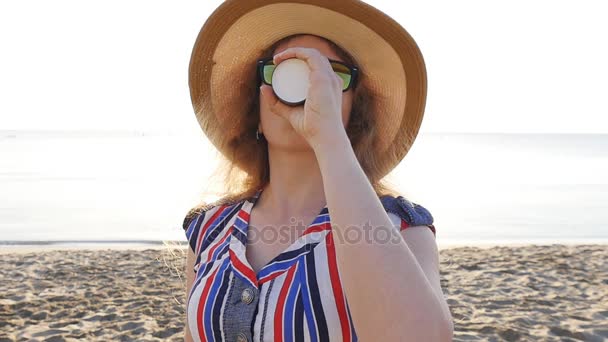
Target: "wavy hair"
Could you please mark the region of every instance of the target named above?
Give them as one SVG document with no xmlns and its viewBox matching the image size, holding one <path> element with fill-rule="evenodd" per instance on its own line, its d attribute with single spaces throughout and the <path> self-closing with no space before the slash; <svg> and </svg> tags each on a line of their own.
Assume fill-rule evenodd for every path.
<svg viewBox="0 0 608 342">
<path fill-rule="evenodd" d="M 234 203 L 253 196 L 257 190 L 269 183 L 268 145 L 266 139 L 256 140 L 256 133 L 260 118 L 259 85 L 254 82 L 250 82 L 246 84 L 248 93 L 256 94 L 249 99 L 244 112 L 232 113 L 226 122 L 230 123 L 230 127 L 224 127 L 221 131 L 225 133 L 218 138 L 224 151 L 228 151 L 229 157 L 216 150 L 219 164 L 207 181 L 201 194 L 201 202 L 188 211 L 181 227 L 187 229 L 187 223 L 202 211 L 217 205 Z M 366 85 L 365 70 L 360 70 L 359 81 L 354 90 L 353 103 L 346 132 L 359 163 L 378 196 L 389 195 L 397 196 L 396 186 L 386 179 L 384 170 L 391 167 L 376 152 L 376 144 L 378 132 L 372 114 L 374 100 L 383 95 L 372 92 Z M 181 278 L 186 262 L 185 255 L 190 247 L 182 248 L 182 244 L 174 241 L 163 241 L 163 248 L 160 252 L 161 257 L 169 272 Z M 357 65 L 353 57 L 335 43 L 323 37 L 317 36 L 328 43 L 336 54 L 347 63 Z M 279 45 L 304 34 L 295 34 L 278 40 L 266 49 L 260 52 L 260 57 L 271 56 Z M 210 201 L 204 197 L 220 198 Z M 178 302 L 182 301 L 177 297 L 173 297 Z M 186 273 L 193 270 L 185 269 Z M 214 187 L 218 190 L 210 191 Z"/>
<path fill-rule="evenodd" d="M 213 206 L 234 203 L 253 196 L 257 190 L 269 183 L 269 168 L 268 147 L 266 139 L 256 140 L 256 133 L 260 118 L 259 85 L 254 82 L 249 82 L 248 89 L 252 95 L 246 105 L 244 112 L 230 113 L 228 118 L 224 121 L 231 125 L 222 132 L 231 132 L 218 137 L 220 145 L 226 147 L 223 151 L 228 151 L 229 157 L 219 153 L 220 163 L 212 177 L 219 180 L 212 182 L 215 187 L 218 182 L 224 187 L 219 190 L 219 199 L 211 202 L 204 200 L 188 212 L 187 218 Z M 359 163 L 378 196 L 387 195 L 398 195 L 393 184 L 389 185 L 388 181 L 382 178 L 387 167 L 376 152 L 375 144 L 378 132 L 371 112 L 374 99 L 382 95 L 372 92 L 366 85 L 366 80 L 365 70 L 362 70 L 358 84 L 354 89 L 353 103 L 346 132 Z M 328 43 L 336 54 L 340 56 L 347 64 L 358 65 L 353 57 L 331 40 L 317 36 Z M 295 34 L 282 38 L 260 52 L 260 57 L 272 56 L 277 47 L 296 37 L 311 34 Z"/>
</svg>

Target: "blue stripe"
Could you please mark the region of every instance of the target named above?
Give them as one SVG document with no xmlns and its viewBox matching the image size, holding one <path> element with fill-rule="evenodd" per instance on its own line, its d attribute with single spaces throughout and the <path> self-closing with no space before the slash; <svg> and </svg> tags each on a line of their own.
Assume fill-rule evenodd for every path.
<svg viewBox="0 0 608 342">
<path fill-rule="evenodd" d="M 233 229 L 232 235 L 238 239 L 245 247 L 247 243 L 247 237 L 245 233 L 239 229 Z"/>
<path fill-rule="evenodd" d="M 215 261 L 219 259 L 219 256 L 223 255 L 225 253 L 229 250 L 229 246 L 230 245 L 226 244 L 220 248 L 216 249 L 214 253 L 215 256 L 211 259 L 209 263 L 204 263 L 203 265 L 199 266 L 199 269 L 200 277 L 206 276 L 207 274 L 211 269 L 214 262 Z M 201 268 L 204 268 L 202 272 L 201 273 Z M 199 276 L 198 273 L 197 276 Z"/>
<path fill-rule="evenodd" d="M 186 234 L 190 247 L 195 254 L 196 251 L 196 245 L 197 241 L 196 237 L 198 237 L 200 229 L 201 224 L 203 221 L 205 216 L 204 213 L 199 215 L 194 219 L 192 220 L 186 232 Z M 197 257 L 197 261 L 198 263 L 198 259 Z"/>
<path fill-rule="evenodd" d="M 358 341 L 358 338 L 356 334 L 353 322 L 348 304 L 348 303 L 347 299 L 345 299 L 347 310 L 348 315 L 349 319 L 349 322 L 351 326 L 351 338 L 354 342 Z"/>
<path fill-rule="evenodd" d="M 197 215 L 196 218 L 193 218 L 190 223 L 187 229 L 186 230 L 186 236 L 189 241 L 190 239 L 190 238 L 194 229 L 194 228 L 196 221 L 203 215 Z"/>
<path fill-rule="evenodd" d="M 213 320 L 221 318 L 219 317 L 213 317 L 212 312 L 214 305 L 222 305 L 222 302 L 218 296 L 218 291 L 220 287 L 221 280 L 223 280 L 224 272 L 228 266 L 229 262 L 229 258 L 226 258 L 223 263 L 218 267 L 220 267 L 212 284 L 210 290 L 208 294 L 208 299 L 205 304 L 204 313 L 204 317 L 209 318 L 204 320 L 205 331 L 208 332 L 209 342 L 215 341 L 212 326 Z"/>
<path fill-rule="evenodd" d="M 305 255 L 306 267 L 305 279 L 310 296 L 311 305 L 313 309 L 314 317 L 314 321 L 317 326 L 318 338 L 321 341 L 329 341 L 329 330 L 320 294 L 319 286 L 317 277 L 315 252 Z M 335 299 L 332 300 L 330 305 L 335 305 Z M 310 333 L 316 333 L 315 331 Z"/>
<path fill-rule="evenodd" d="M 304 315 L 303 302 L 302 295 L 303 297 L 302 291 L 299 291 L 296 300 L 294 316 L 294 342 L 304 342 L 304 338 L 306 333 L 304 330 Z M 298 276 L 299 277 L 295 280 L 300 283 L 300 289 L 302 289 L 302 283 L 298 280 L 302 277 Z M 299 267 L 296 273 L 300 273 Z"/>
<path fill-rule="evenodd" d="M 220 321 L 222 305 L 224 303 L 229 304 L 225 298 L 228 292 L 230 274 L 231 274 L 230 270 L 224 270 L 223 273 L 224 274 L 221 279 L 221 286 L 218 293 L 215 305 L 213 309 L 213 316 L 211 317 L 218 318 L 213 320 L 213 332 L 215 340 L 222 341 L 222 332 L 220 328 Z M 230 267 L 229 260 L 224 262 Z"/>
<path fill-rule="evenodd" d="M 308 285 L 307 281 L 307 277 L 306 262 L 299 262 L 298 265 L 299 279 L 301 283 L 302 291 L 302 303 L 304 307 L 304 312 L 306 316 L 308 327 L 310 337 L 312 342 L 318 342 L 317 326 L 310 300 L 310 294 Z M 306 257 L 304 257 L 302 261 L 306 261 Z"/>
<path fill-rule="evenodd" d="M 195 289 L 196 288 L 197 288 L 203 278 L 204 277 L 200 277 L 196 278 L 194 283 L 191 289 L 191 291 L 188 295 L 188 299 L 187 303 L 191 302 L 190 301 L 191 296 Z M 197 303 L 201 300 L 201 297 L 199 297 Z M 199 267 L 199 271 L 200 273 L 200 269 Z"/>
<path fill-rule="evenodd" d="M 293 330 L 294 312 L 297 296 L 300 291 L 300 283 L 297 278 L 298 274 L 296 268 L 296 273 L 292 279 L 292 282 L 289 288 L 287 297 L 285 302 L 284 309 L 284 318 L 283 322 L 285 322 L 284 327 L 284 331 L 285 341 L 293 341 Z"/>
<path fill-rule="evenodd" d="M 209 227 L 205 233 L 204 240 L 201 246 L 201 251 L 205 250 L 213 241 L 220 233 L 226 226 L 228 221 L 239 211 L 242 204 L 238 205 L 234 205 L 224 209 L 220 215 L 211 223 Z M 209 237 L 212 233 L 213 235 L 210 240 Z"/>
<path fill-rule="evenodd" d="M 247 222 L 239 216 L 237 216 L 234 225 L 242 234 L 246 234 Z"/>
<path fill-rule="evenodd" d="M 330 221 L 329 219 L 329 215 L 327 212 L 327 208 L 325 208 L 314 220 L 310 225 L 309 227 L 315 225 L 323 223 Z"/>
<path fill-rule="evenodd" d="M 257 276 L 259 280 L 260 279 L 278 271 L 283 271 L 288 269 L 298 257 L 311 251 L 319 242 L 307 244 L 297 249 L 282 253 L 276 257 L 259 271 Z"/>
<path fill-rule="evenodd" d="M 229 248 L 229 238 L 227 238 L 223 243 L 219 245 L 219 246 L 214 252 L 211 260 L 216 260 L 221 259 L 221 258 L 224 254 L 228 252 Z"/>
<path fill-rule="evenodd" d="M 225 252 L 224 248 L 229 244 L 230 244 L 230 237 L 227 237 L 215 250 L 211 256 L 212 261 L 216 259 L 220 256 Z M 196 255 L 196 260 L 195 264 L 200 262 L 204 262 L 201 259 L 205 250 L 201 247 L 201 249 L 197 256 Z M 200 265 L 199 268 L 200 269 L 203 265 Z M 210 246 L 205 246 L 208 247 Z"/>
</svg>

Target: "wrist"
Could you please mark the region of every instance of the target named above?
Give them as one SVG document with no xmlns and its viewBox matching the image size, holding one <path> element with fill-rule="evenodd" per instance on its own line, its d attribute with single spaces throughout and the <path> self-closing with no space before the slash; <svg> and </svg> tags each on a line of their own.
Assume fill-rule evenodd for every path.
<svg viewBox="0 0 608 342">
<path fill-rule="evenodd" d="M 325 154 L 330 154 L 334 152 L 332 151 L 339 150 L 343 151 L 346 150 L 352 150 L 351 142 L 343 126 L 333 129 L 329 132 L 325 134 L 321 134 L 314 138 L 310 143 L 311 146 L 317 156 L 321 156 Z"/>
</svg>

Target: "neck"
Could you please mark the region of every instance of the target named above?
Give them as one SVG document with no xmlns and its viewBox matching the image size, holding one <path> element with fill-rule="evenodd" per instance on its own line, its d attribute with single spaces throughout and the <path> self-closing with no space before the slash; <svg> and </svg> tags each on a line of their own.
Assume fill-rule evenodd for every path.
<svg viewBox="0 0 608 342">
<path fill-rule="evenodd" d="M 289 215 L 307 214 L 316 215 L 326 204 L 321 172 L 314 151 L 310 150 L 291 151 L 273 148 L 269 147 L 270 182 L 264 189 L 259 199 L 263 206 L 271 208 L 270 211 L 281 217 Z"/>
</svg>

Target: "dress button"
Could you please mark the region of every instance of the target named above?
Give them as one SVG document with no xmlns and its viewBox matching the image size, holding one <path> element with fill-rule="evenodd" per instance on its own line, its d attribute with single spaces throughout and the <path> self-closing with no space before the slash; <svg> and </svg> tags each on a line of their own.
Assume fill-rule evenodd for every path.
<svg viewBox="0 0 608 342">
<path fill-rule="evenodd" d="M 248 338 L 246 334 L 242 332 L 238 334 L 236 341 L 239 342 L 248 342 Z"/>
<path fill-rule="evenodd" d="M 253 301 L 254 297 L 254 293 L 253 292 L 250 288 L 245 288 L 247 289 L 244 289 L 241 295 L 241 299 L 243 303 L 249 304 Z"/>
</svg>

